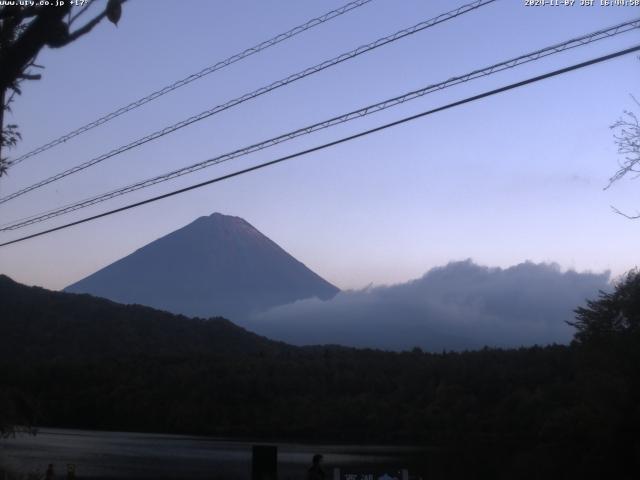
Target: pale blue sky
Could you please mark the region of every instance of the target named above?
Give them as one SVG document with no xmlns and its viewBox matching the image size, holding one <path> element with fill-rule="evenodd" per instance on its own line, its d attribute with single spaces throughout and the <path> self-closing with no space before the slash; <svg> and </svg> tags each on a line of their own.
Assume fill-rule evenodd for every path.
<svg viewBox="0 0 640 480">
<path fill-rule="evenodd" d="M 0 271 L 24 283 L 59 289 L 165 234 L 214 211 L 243 217 L 322 276 L 342 288 L 405 281 L 453 259 L 473 258 L 477 263 L 504 267 L 525 261 L 555 261 L 565 268 L 620 273 L 638 264 L 639 224 L 611 213 L 610 204 L 632 211 L 640 206 L 640 181 L 626 181 L 605 192 L 602 188 L 616 168 L 616 153 L 608 126 L 631 104 L 629 93 L 640 93 L 640 61 L 633 55 L 454 109 L 285 164 L 122 214 L 0 249 Z M 1 223 L 61 205 L 221 153 L 383 99 L 640 15 L 639 7 L 525 7 L 522 0 L 502 0 L 497 3 L 389 45 L 206 120 L 74 176 L 0 206 Z M 45 51 L 38 60 L 47 67 L 42 81 L 25 84 L 24 95 L 15 102 L 13 120 L 20 125 L 25 140 L 11 154 L 21 154 L 158 88 L 345 3 L 341 1 L 168 1 L 136 0 L 127 3 L 118 29 L 106 22 L 84 39 L 60 51 Z M 182 119 L 350 49 L 453 8 L 465 1 L 374 0 L 371 4 L 197 82 L 76 139 L 20 164 L 0 181 L 0 193 L 5 194 Z M 308 147 L 501 85 L 639 43 L 638 31 L 443 91 L 398 108 L 209 169 L 64 217 L 68 221 Z M 3 241 L 59 223 L 60 219 L 0 237 Z"/>
</svg>

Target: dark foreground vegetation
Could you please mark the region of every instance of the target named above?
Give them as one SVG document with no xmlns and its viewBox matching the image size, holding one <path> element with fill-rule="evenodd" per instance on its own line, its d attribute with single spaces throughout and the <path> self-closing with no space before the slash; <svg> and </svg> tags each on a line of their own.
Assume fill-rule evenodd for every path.
<svg viewBox="0 0 640 480">
<path fill-rule="evenodd" d="M 610 293 L 577 310 L 576 337 L 572 345 L 464 352 L 425 353 L 419 350 L 399 353 L 331 347 L 296 348 L 251 334 L 222 319 L 192 320 L 137 306 L 125 306 L 84 295 L 72 295 L 23 286 L 0 276 L 0 427 L 6 435 L 16 425 L 41 425 L 98 429 L 208 434 L 235 437 L 366 443 L 404 443 L 430 446 L 438 463 L 446 465 L 437 478 L 636 478 L 640 468 L 640 275 L 632 273 Z"/>
</svg>

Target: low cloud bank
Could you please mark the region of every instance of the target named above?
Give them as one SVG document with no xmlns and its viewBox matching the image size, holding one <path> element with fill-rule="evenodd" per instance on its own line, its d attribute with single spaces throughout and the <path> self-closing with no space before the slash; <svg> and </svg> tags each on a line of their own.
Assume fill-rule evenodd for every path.
<svg viewBox="0 0 640 480">
<path fill-rule="evenodd" d="M 565 321 L 573 319 L 573 309 L 609 287 L 609 272 L 597 274 L 588 272 L 562 271 L 556 264 L 536 264 L 528 262 L 504 269 L 483 267 L 467 260 L 432 269 L 421 278 L 402 284 L 342 292 L 329 301 L 310 299 L 278 307 L 253 316 L 245 325 L 258 333 L 297 345 L 316 344 L 332 344 L 389 349 L 407 349 L 417 346 L 430 351 L 471 349 L 486 346 L 510 347 L 535 344 L 568 343 L 574 331 Z"/>
</svg>

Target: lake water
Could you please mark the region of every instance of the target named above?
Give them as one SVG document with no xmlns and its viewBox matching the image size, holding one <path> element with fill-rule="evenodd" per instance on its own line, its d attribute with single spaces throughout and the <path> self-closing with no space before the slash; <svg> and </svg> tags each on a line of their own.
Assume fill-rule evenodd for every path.
<svg viewBox="0 0 640 480">
<path fill-rule="evenodd" d="M 0 464 L 24 473 L 37 471 L 43 473 L 50 462 L 54 464 L 56 475 L 60 478 L 66 478 L 66 464 L 75 464 L 77 479 L 141 479 L 145 478 L 164 479 L 249 479 L 251 470 L 251 449 L 255 442 L 231 441 L 206 437 L 58 429 L 41 429 L 36 436 L 21 435 L 11 439 L 0 439 Z M 314 445 L 278 443 L 278 470 L 280 479 L 304 479 L 313 454 L 318 453 L 325 455 L 325 470 L 329 480 L 334 466 L 346 469 L 358 467 L 379 470 L 412 466 L 423 455 L 419 448 L 390 446 Z M 258 442 L 259 444 L 276 445 L 272 443 Z"/>
</svg>

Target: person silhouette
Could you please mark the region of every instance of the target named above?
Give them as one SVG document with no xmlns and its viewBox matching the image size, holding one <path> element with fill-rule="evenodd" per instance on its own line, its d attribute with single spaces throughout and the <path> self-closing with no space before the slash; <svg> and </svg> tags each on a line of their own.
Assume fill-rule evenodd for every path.
<svg viewBox="0 0 640 480">
<path fill-rule="evenodd" d="M 307 480 L 325 480 L 325 474 L 323 469 L 321 465 L 323 460 L 323 455 L 317 454 L 313 456 L 312 462 L 312 466 L 308 469 Z"/>
</svg>

